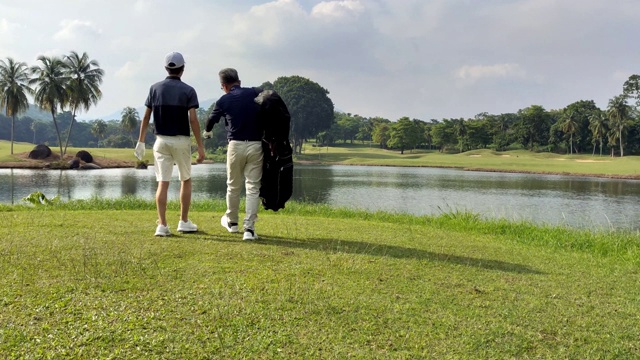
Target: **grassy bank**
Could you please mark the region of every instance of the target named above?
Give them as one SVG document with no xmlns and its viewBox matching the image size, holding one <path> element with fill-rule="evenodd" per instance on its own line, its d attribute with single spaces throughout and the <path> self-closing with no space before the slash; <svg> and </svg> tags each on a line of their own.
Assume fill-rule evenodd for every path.
<svg viewBox="0 0 640 360">
<path fill-rule="evenodd" d="M 491 150 L 475 150 L 457 154 L 444 154 L 436 151 L 416 150 L 402 154 L 395 150 L 385 150 L 374 146 L 341 144 L 343 146 L 331 147 L 322 147 L 304 146 L 304 153 L 295 158 L 299 161 L 309 161 L 330 164 L 363 165 L 409 166 L 454 167 L 472 170 L 544 173 L 555 174 L 575 174 L 619 177 L 640 178 L 640 156 L 630 156 L 619 158 L 587 154 L 577 155 L 562 155 L 550 153 L 537 153 L 524 150 L 498 152 Z"/>
<path fill-rule="evenodd" d="M 0 358 L 266 358 L 637 358 L 640 354 L 637 340 L 640 336 L 639 236 L 631 233 L 595 233 L 503 221 L 482 221 L 474 214 L 456 213 L 427 217 L 363 212 L 294 203 L 279 213 L 261 212 L 257 228 L 261 240 L 243 243 L 241 235 L 226 233 L 218 223 L 225 204 L 221 201 L 195 202 L 191 219 L 202 227 L 199 233 L 154 239 L 154 204 L 137 199 L 127 199 L 77 201 L 41 208 L 0 206 L 0 324 Z M 174 229 L 178 218 L 178 205 L 173 201 L 168 212 Z"/>
<path fill-rule="evenodd" d="M 402 154 L 394 150 L 384 150 L 374 146 L 358 144 L 343 144 L 333 147 L 315 147 L 310 143 L 305 145 L 303 154 L 295 156 L 295 161 L 299 163 L 307 163 L 357 165 L 404 166 L 453 167 L 471 170 L 578 175 L 640 179 L 640 157 L 636 156 L 617 157 L 601 156 L 588 154 L 574 155 L 561 155 L 549 153 L 536 153 L 524 150 L 497 152 L 490 150 L 476 150 L 458 154 L 445 154 L 434 151 L 416 150 Z M 98 160 L 106 158 L 134 162 L 133 149 L 91 148 L 69 148 L 68 153 L 73 154 L 79 150 L 89 150 Z M 9 154 L 9 142 L 0 140 L 0 168 L 4 164 L 21 160 Z M 31 151 L 34 144 L 16 143 L 14 153 Z M 218 162 L 225 162 L 220 155 L 209 154 L 208 158 Z M 152 151 L 148 150 L 144 159 L 153 162 Z"/>
</svg>

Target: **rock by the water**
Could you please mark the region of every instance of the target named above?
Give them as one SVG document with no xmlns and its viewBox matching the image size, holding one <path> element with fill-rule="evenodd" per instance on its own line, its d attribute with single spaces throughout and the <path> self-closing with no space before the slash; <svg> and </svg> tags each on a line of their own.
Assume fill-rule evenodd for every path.
<svg viewBox="0 0 640 360">
<path fill-rule="evenodd" d="M 70 169 L 76 169 L 80 168 L 80 159 L 76 158 L 74 158 L 68 162 L 69 168 Z"/>
<path fill-rule="evenodd" d="M 80 165 L 80 169 L 101 169 L 101 167 L 93 163 L 85 163 Z"/>
<path fill-rule="evenodd" d="M 86 163 L 93 163 L 93 158 L 91 154 L 87 151 L 85 150 L 81 150 L 77 152 L 75 156 L 81 160 Z"/>
<path fill-rule="evenodd" d="M 45 159 L 52 155 L 52 151 L 51 150 L 48 146 L 41 144 L 35 146 L 33 150 L 29 153 L 28 157 L 31 159 Z"/>
</svg>

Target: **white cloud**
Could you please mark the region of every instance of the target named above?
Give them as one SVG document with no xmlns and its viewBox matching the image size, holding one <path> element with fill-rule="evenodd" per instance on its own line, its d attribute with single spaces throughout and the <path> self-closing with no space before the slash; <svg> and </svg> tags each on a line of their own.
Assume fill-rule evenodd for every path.
<svg viewBox="0 0 640 360">
<path fill-rule="evenodd" d="M 90 21 L 82 21 L 77 19 L 75 20 L 63 20 L 59 25 L 63 28 L 53 36 L 54 39 L 59 41 L 68 40 L 74 40 L 78 38 L 95 38 L 100 37 L 102 31 L 98 28 Z"/>
<path fill-rule="evenodd" d="M 324 2 L 324 1 L 313 7 L 311 14 L 312 17 L 328 19 L 333 19 L 348 18 L 356 16 L 360 13 L 364 12 L 365 8 L 361 2 L 357 0 L 348 0 L 344 1 L 334 1 Z"/>
<path fill-rule="evenodd" d="M 507 63 L 506 64 L 482 65 L 465 65 L 458 69 L 455 75 L 458 79 L 474 82 L 480 79 L 493 78 L 517 78 L 522 79 L 526 78 L 526 72 L 519 64 Z"/>
<path fill-rule="evenodd" d="M 141 13 L 145 13 L 149 11 L 152 7 L 152 2 L 149 0 L 137 0 L 133 6 L 134 10 L 135 11 Z"/>
<path fill-rule="evenodd" d="M 201 100 L 222 95 L 217 84 L 217 70 L 230 66 L 237 68 L 245 85 L 254 86 L 281 76 L 298 75 L 307 77 L 329 90 L 331 99 L 341 110 L 366 116 L 433 118 L 467 117 L 485 111 L 492 113 L 511 112 L 538 103 L 548 108 L 561 108 L 577 100 L 592 99 L 601 106 L 621 91 L 622 84 L 631 73 L 639 73 L 638 60 L 640 54 L 633 44 L 640 25 L 634 18 L 640 11 L 640 0 L 583 0 L 577 7 L 575 0 L 256 0 L 234 1 L 186 0 L 177 8 L 166 0 L 57 1 L 44 18 L 30 16 L 42 11 L 42 2 L 36 0 L 0 1 L 0 53 L 34 65 L 37 54 L 63 54 L 70 50 L 85 51 L 105 69 L 104 97 L 91 113 L 99 116 L 143 101 L 150 84 L 163 78 L 162 59 L 167 52 L 176 50 L 184 53 L 187 63 L 184 81 L 195 87 Z"/>
</svg>

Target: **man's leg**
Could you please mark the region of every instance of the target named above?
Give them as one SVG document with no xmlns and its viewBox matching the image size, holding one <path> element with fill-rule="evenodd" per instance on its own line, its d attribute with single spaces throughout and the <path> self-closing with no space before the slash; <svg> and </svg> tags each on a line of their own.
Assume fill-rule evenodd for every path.
<svg viewBox="0 0 640 360">
<path fill-rule="evenodd" d="M 166 212 L 167 204 L 167 198 L 168 190 L 174 163 L 172 156 L 167 143 L 165 137 L 158 136 L 154 145 L 154 157 L 155 161 L 154 168 L 158 185 L 156 193 L 156 202 L 159 225 L 167 226 Z"/>
<path fill-rule="evenodd" d="M 184 223 L 189 221 L 188 215 L 190 207 L 192 191 L 192 183 L 191 179 L 189 179 L 181 182 L 180 195 L 181 215 L 181 219 Z"/>
<path fill-rule="evenodd" d="M 167 204 L 167 197 L 169 185 L 169 181 L 159 181 L 157 190 L 156 195 L 156 203 L 158 216 L 160 225 L 167 226 L 166 214 Z"/>
<path fill-rule="evenodd" d="M 262 146 L 260 142 L 252 142 L 248 144 L 247 155 L 247 162 L 244 171 L 246 194 L 246 215 L 244 221 L 244 228 L 254 230 L 254 224 L 257 219 L 260 200 L 259 197 L 262 174 L 263 166 L 263 157 Z"/>
<path fill-rule="evenodd" d="M 239 215 L 238 215 L 240 199 L 240 194 L 242 189 L 243 179 L 243 171 L 245 164 L 245 151 L 246 143 L 238 141 L 230 141 L 229 144 L 227 154 L 227 191 L 226 198 L 227 208 L 226 215 L 230 223 L 237 223 Z"/>
</svg>

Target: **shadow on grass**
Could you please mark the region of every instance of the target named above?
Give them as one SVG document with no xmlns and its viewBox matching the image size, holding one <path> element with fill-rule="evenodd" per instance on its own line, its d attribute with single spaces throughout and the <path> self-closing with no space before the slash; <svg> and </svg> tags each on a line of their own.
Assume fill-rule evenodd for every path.
<svg viewBox="0 0 640 360">
<path fill-rule="evenodd" d="M 398 258 L 401 259 L 413 259 L 443 262 L 458 265 L 468 266 L 491 270 L 507 272 L 533 274 L 545 274 L 542 272 L 524 265 L 495 260 L 468 257 L 434 252 L 423 250 L 389 245 L 373 244 L 365 242 L 351 241 L 346 241 L 331 239 L 316 239 L 300 240 L 272 237 L 262 237 L 254 243 L 261 245 L 268 245 L 311 250 L 321 251 L 329 253 L 340 253 L 365 255 Z"/>
</svg>

